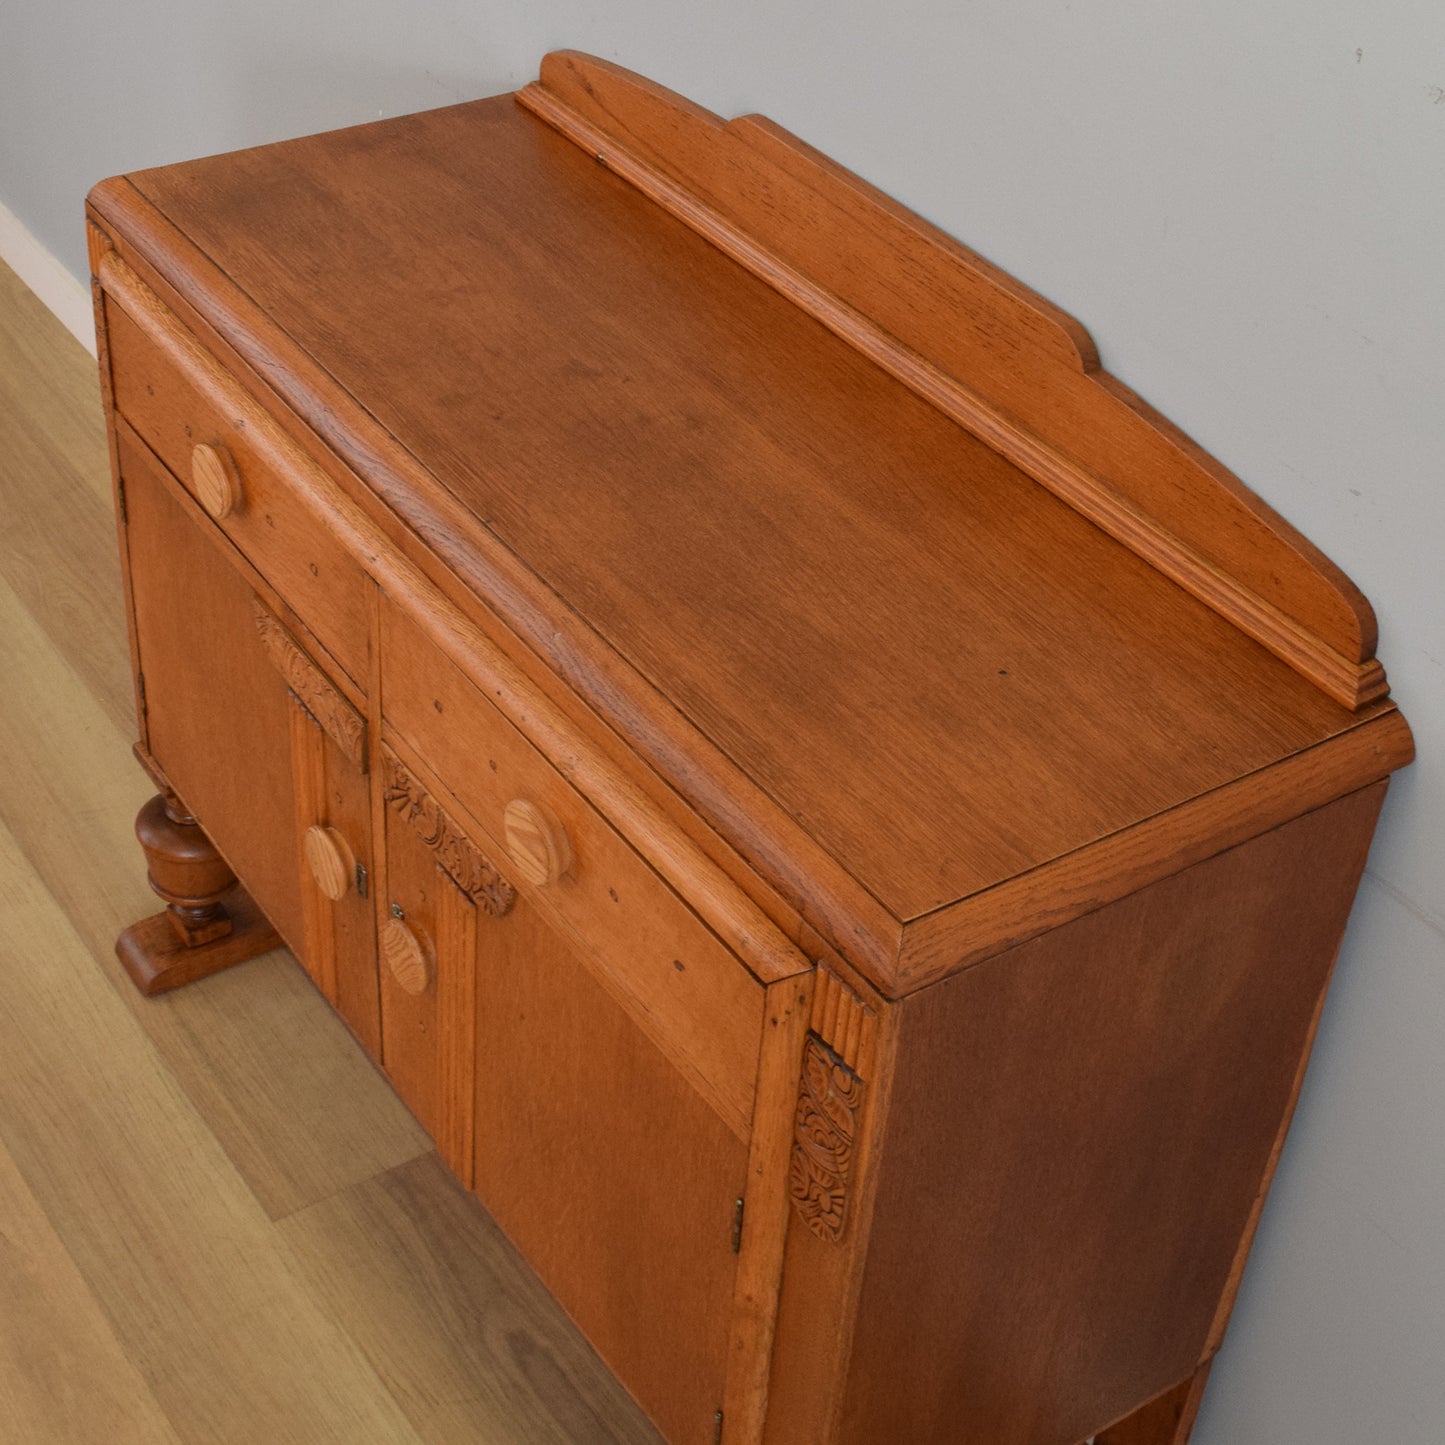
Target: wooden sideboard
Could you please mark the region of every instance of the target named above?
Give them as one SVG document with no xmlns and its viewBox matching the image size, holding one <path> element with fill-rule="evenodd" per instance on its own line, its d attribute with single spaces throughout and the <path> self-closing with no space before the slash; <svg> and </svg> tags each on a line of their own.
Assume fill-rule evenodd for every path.
<svg viewBox="0 0 1445 1445">
<path fill-rule="evenodd" d="M 561 52 L 515 94 L 104 181 L 89 197 L 91 250 L 144 763 L 159 788 L 137 825 L 164 911 L 126 931 L 117 950 L 142 990 L 165 990 L 285 942 L 474 1191 L 671 1443 L 691 1445 L 1183 1445 L 1229 1314 L 1390 772 L 1411 759 L 1410 732 L 1388 697 L 1369 606 L 1342 573 L 1224 469 L 1100 368 L 1085 331 L 1038 296 L 762 118 L 722 120 L 607 63 Z"/>
</svg>

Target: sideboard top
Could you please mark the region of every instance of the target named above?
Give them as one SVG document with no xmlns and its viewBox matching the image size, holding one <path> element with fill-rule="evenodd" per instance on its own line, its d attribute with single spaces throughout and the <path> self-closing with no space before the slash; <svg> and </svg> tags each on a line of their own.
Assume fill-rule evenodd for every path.
<svg viewBox="0 0 1445 1445">
<path fill-rule="evenodd" d="M 147 172 L 97 190 L 94 204 L 144 252 L 151 235 L 156 268 L 450 566 L 514 579 L 492 597 L 507 622 L 765 873 L 790 836 L 806 837 L 902 928 L 1359 727 L 1391 704 L 1351 706 L 1249 634 L 1152 554 L 1024 468 L 1027 459 L 990 434 L 988 446 L 943 402 L 744 258 L 679 208 L 582 147 L 557 128 L 576 112 L 563 84 L 522 107 L 509 95 Z M 1029 301 L 1036 349 L 1082 378 L 1089 358 L 1082 331 Z M 1357 627 L 1355 666 L 1373 647 L 1367 606 L 1321 558 L 1316 591 Z M 228 298 L 211 298 L 181 274 L 191 249 L 228 279 Z M 722 804 L 740 778 L 758 801 L 743 822 Z M 1318 556 L 1280 522 L 1292 558 Z"/>
</svg>

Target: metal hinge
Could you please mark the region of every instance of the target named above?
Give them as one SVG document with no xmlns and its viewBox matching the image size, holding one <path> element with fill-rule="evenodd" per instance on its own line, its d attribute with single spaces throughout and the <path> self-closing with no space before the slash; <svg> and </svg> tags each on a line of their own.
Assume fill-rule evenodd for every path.
<svg viewBox="0 0 1445 1445">
<path fill-rule="evenodd" d="M 366 866 L 358 861 L 355 865 L 355 885 L 360 898 L 365 899 L 368 895 L 368 872 Z"/>
<path fill-rule="evenodd" d="M 724 1419 L 724 1413 L 721 1408 L 716 1411 L 714 1422 L 715 1427 L 714 1438 L 714 1445 L 720 1445 L 723 1437 Z"/>
<path fill-rule="evenodd" d="M 122 526 L 128 525 L 128 517 L 124 477 L 118 477 L 116 484 L 117 506 L 119 520 Z"/>
<path fill-rule="evenodd" d="M 739 1197 L 735 1202 L 735 1208 L 731 1239 L 731 1247 L 734 1254 L 740 1253 L 743 1229 L 745 1208 L 745 1198 Z"/>
<path fill-rule="evenodd" d="M 142 718 L 147 717 L 148 709 L 145 681 L 143 672 L 137 671 L 135 681 L 139 712 Z"/>
</svg>

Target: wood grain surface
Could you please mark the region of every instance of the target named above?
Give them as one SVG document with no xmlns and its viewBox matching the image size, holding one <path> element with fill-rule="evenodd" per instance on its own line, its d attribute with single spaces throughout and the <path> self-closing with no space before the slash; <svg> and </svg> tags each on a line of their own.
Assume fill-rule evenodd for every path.
<svg viewBox="0 0 1445 1445">
<path fill-rule="evenodd" d="M 996 454 L 536 119 L 498 99 L 230 158 L 139 174 L 135 183 L 346 389 L 367 397 L 378 419 L 460 504 L 468 544 L 485 556 L 505 547 L 542 576 L 713 744 L 901 920 L 916 916 L 1131 824 L 1339 731 L 1351 715 Z M 429 216 L 426 274 L 387 261 L 410 241 L 397 216 Z M 437 373 L 436 357 L 469 381 L 464 395 Z"/>
<path fill-rule="evenodd" d="M 0 1262 L 0 1298 L 5 1301 L 4 1319 L 24 1327 L 5 1330 L 0 1338 L 0 1428 L 17 1441 L 104 1440 L 120 1445 L 181 1445 L 141 1371 L 127 1357 L 102 1308 L 4 1146 L 0 1144 L 0 1217 L 4 1223 Z"/>
<path fill-rule="evenodd" d="M 429 1445 L 662 1445 L 662 1440 L 578 1333 L 557 1328 L 557 1307 L 503 1233 L 430 1152 L 288 1216 L 279 1227 L 312 1288 L 348 1326 L 368 1362 L 388 1380 L 412 1426 Z"/>
<path fill-rule="evenodd" d="M 886 1136 L 840 1442 L 867 1445 L 884 1438 L 947 1440 L 962 1445 L 1071 1445 L 1193 1373 L 1218 1345 L 1241 1254 L 1271 1174 L 1385 788 L 1377 783 L 918 994 L 900 1005 L 898 1069 Z M 1141 1429 L 1134 1438 L 1168 1445 L 1174 1434 Z"/>
<path fill-rule="evenodd" d="M 368 563 L 377 583 L 410 608 L 416 623 L 548 754 L 554 765 L 616 825 L 648 841 L 650 862 L 661 874 L 687 892 L 699 914 L 765 979 L 788 976 L 808 966 L 772 912 L 759 907 L 756 877 L 740 880 L 697 841 L 698 820 L 673 797 L 664 803 L 638 783 L 635 758 L 630 772 L 575 719 L 576 698 L 569 709 L 529 678 L 480 626 L 457 610 L 443 595 L 446 589 L 411 565 L 407 533 L 392 537 L 396 551 L 345 491 L 207 354 L 129 265 L 108 251 L 100 263 L 107 291 L 122 295 L 131 314 L 143 319 L 148 340 L 195 391 L 236 419 L 235 425 L 278 476 L 297 475 L 327 534 Z M 259 593 L 269 594 L 269 586 L 239 552 L 229 558 Z M 335 588 L 326 587 L 318 597 L 318 610 L 324 612 Z M 174 374 L 161 387 L 172 390 L 181 384 Z M 121 435 L 132 431 L 123 418 L 115 426 Z M 344 674 L 336 672 L 331 679 L 345 689 Z M 183 498 L 190 495 L 175 481 L 172 488 Z M 131 257 L 142 270 L 150 269 L 139 256 Z M 369 490 L 364 493 L 375 508 L 378 499 Z M 353 590 L 344 580 L 341 593 Z"/>
<path fill-rule="evenodd" d="M 313 494 L 321 478 L 394 547 L 407 564 L 405 576 L 389 570 L 386 585 L 406 592 L 410 577 L 423 576 L 446 605 L 432 609 L 433 637 L 462 654 L 458 619 L 485 638 L 485 658 L 468 660 L 513 715 L 518 702 L 529 735 L 544 740 L 549 756 L 596 800 L 606 799 L 634 829 L 651 812 L 646 831 L 656 834 L 658 814 L 681 835 L 667 858 L 652 857 L 664 877 L 684 876 L 700 911 L 721 936 L 756 954 L 762 941 L 733 908 L 707 906 L 720 889 L 686 855 L 690 846 L 791 940 L 801 931 L 796 907 L 759 871 L 763 864 L 795 898 L 807 892 L 813 917 L 851 955 L 887 963 L 897 924 L 803 829 L 683 719 L 668 701 L 576 616 L 555 608 L 555 593 L 489 533 L 475 538 L 475 519 L 449 491 L 431 488 L 425 468 L 124 177 L 94 187 L 87 212 L 105 286 L 130 298 L 143 286 L 219 359 L 233 392 L 238 386 L 249 398 L 248 424 L 283 435 L 294 454 L 314 457 Z M 596 766 L 565 737 L 587 737 Z M 595 698 L 608 699 L 608 725 L 599 729 Z M 113 235 L 102 236 L 96 219 L 103 214 Z M 534 690 L 543 706 L 528 702 L 522 684 Z M 638 751 L 658 766 L 641 766 Z"/>
<path fill-rule="evenodd" d="M 9 523 L 0 542 L 0 659 L 11 682 L 0 705 L 0 883 L 6 920 L 0 964 L 8 983 L 0 1007 L 0 1299 L 0 1435 L 36 1445 L 98 1441 L 251 1445 L 258 1439 L 363 1445 L 452 1445 L 494 1438 L 515 1445 L 657 1445 L 658 1438 L 480 1211 L 451 1184 L 410 1116 L 289 957 L 278 952 L 160 999 L 143 1000 L 122 975 L 111 946 L 121 926 L 154 909 L 131 824 L 153 786 L 129 756 L 134 722 L 94 363 L 4 267 L 0 267 L 0 436 L 0 500 Z"/>
<path fill-rule="evenodd" d="M 75 351 L 56 344 L 50 332 L 48 311 L 5 270 L 0 270 L 0 374 L 5 379 L 7 404 L 0 407 L 0 448 L 6 486 L 5 526 L 0 527 L 0 569 L 15 596 L 51 640 L 58 656 L 88 689 L 111 724 L 128 733 L 134 729 L 135 703 L 128 667 L 125 613 L 116 607 L 120 588 L 105 432 L 100 418 L 93 366 L 78 366 Z M 74 565 L 77 554 L 92 560 L 87 569 Z"/>
<path fill-rule="evenodd" d="M 1093 342 L 1079 322 L 762 116 L 723 120 L 638 74 L 575 51 L 545 56 L 539 82 L 518 92 L 519 101 L 940 409 L 964 425 L 1124 543 L 1352 707 L 1384 691 L 1383 671 L 1372 660 L 1376 623 L 1368 603 L 1334 564 L 1216 462 L 1114 378 L 1100 372 Z"/>
<path fill-rule="evenodd" d="M 482 1201 L 673 1445 L 715 1445 L 715 1416 L 723 1405 L 730 1351 L 730 1318 L 739 1260 L 732 1246 L 736 1202 L 747 1188 L 749 1150 L 691 1083 L 616 1004 L 538 904 L 519 894 L 517 906 L 503 918 L 478 921 L 475 1190 Z"/>
<path fill-rule="evenodd" d="M 149 1041 L 7 832 L 0 839 L 7 925 L 0 962 L 8 983 L 0 1030 L 0 1095 L 6 1102 L 3 1140 L 82 1275 L 131 1352 L 152 1362 L 150 1385 L 177 1434 L 186 1439 L 300 1438 L 342 1442 L 369 1431 L 372 1438 L 414 1439 L 394 1400 L 357 1354 L 342 1325 L 293 1283 L 293 1266 L 273 1244 L 274 1226 L 172 1077 L 161 1066 Z M 218 1367 L 231 1388 L 214 1388 Z"/>
<path fill-rule="evenodd" d="M 831 945 L 891 995 L 909 991 L 1003 939 L 1026 937 L 1117 896 L 1173 867 L 1181 810 L 1140 813 L 1096 854 L 1079 846 L 1011 881 L 902 921 L 821 845 L 810 819 L 795 816 L 702 732 L 547 589 L 452 493 L 435 487 L 433 478 L 219 270 L 154 212 L 128 182 L 117 179 L 93 193 L 167 267 L 184 267 L 185 294 L 176 291 L 137 249 L 102 258 L 102 274 L 163 351 L 224 409 L 239 408 L 250 438 L 285 475 L 300 468 L 334 529 L 402 595 L 437 589 L 421 611 L 432 637 L 465 661 L 473 677 L 519 718 L 559 766 L 636 835 L 653 839 L 653 866 L 685 884 L 708 922 L 745 955 L 780 952 L 714 871 L 718 867 L 790 933 L 798 924 L 776 910 L 788 898 Z M 1193 796 L 1188 827 L 1199 857 L 1293 816 L 1295 801 L 1258 781 L 1274 774 L 1261 772 Z M 1318 778 L 1346 773 L 1342 786 L 1358 786 L 1409 760 L 1409 731 L 1399 724 L 1389 747 L 1351 748 L 1334 755 L 1318 744 L 1293 753 Z M 146 285 L 161 290 L 292 428 L 288 435 L 200 352 Z M 912 817 L 874 816 L 872 827 L 901 828 L 932 817 L 926 810 Z M 269 391 L 227 337 L 256 359 L 279 391 Z M 212 308 L 222 333 L 190 306 L 186 294 Z M 976 791 L 990 793 L 989 758 L 980 758 Z M 371 485 L 364 489 L 340 457 L 366 470 Z M 640 757 L 618 751 L 624 730 Z M 480 608 L 466 586 L 481 590 L 492 606 Z M 383 532 L 401 557 L 376 548 Z M 1359 715 L 1368 719 L 1393 705 L 1384 702 Z M 1048 868 L 1063 871 L 1040 893 Z M 949 843 L 973 839 L 971 823 Z M 517 631 L 501 627 L 492 607 Z"/>
</svg>

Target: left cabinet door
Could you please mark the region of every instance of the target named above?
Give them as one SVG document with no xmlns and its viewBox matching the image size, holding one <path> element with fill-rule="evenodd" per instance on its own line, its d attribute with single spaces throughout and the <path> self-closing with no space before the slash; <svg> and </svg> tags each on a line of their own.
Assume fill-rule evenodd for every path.
<svg viewBox="0 0 1445 1445">
<path fill-rule="evenodd" d="M 267 654 L 253 614 L 253 590 L 223 554 L 224 540 L 212 532 L 141 442 L 118 423 L 118 452 L 125 499 L 125 536 L 142 706 L 142 741 L 247 890 L 293 950 L 304 941 L 301 884 L 294 841 L 296 800 L 291 763 L 288 687 Z"/>
<path fill-rule="evenodd" d="M 125 499 L 125 541 L 142 709 L 142 742 L 252 897 L 363 1043 L 375 1054 L 379 1029 L 370 905 L 363 893 L 371 849 L 364 724 L 356 711 L 258 597 L 225 539 L 123 421 L 117 421 L 117 449 Z"/>
</svg>

